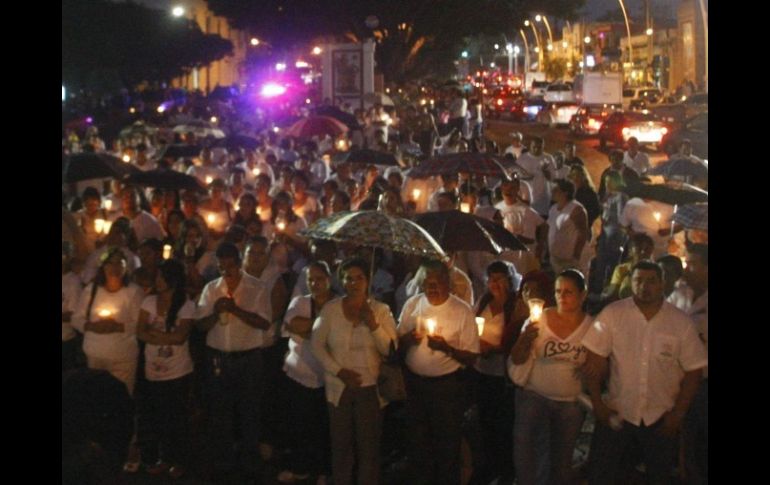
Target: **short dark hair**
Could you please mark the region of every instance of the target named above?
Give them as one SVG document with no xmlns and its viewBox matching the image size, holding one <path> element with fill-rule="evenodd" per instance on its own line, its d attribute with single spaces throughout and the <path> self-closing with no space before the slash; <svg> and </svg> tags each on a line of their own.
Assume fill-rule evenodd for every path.
<svg viewBox="0 0 770 485">
<path fill-rule="evenodd" d="M 658 278 L 662 281 L 663 279 L 663 274 L 661 266 L 656 263 L 651 261 L 646 261 L 644 260 L 639 262 L 633 266 L 631 274 L 638 270 L 655 271 Z"/>
<path fill-rule="evenodd" d="M 451 285 L 451 278 L 449 268 L 441 261 L 430 259 L 424 259 L 421 263 L 420 267 L 417 273 L 417 276 L 421 286 L 428 272 L 437 272 L 442 280 L 443 280 L 449 285 Z"/>
<path fill-rule="evenodd" d="M 575 185 L 571 181 L 564 179 L 558 179 L 553 182 L 558 188 L 562 192 L 567 196 L 568 200 L 573 200 L 575 193 Z"/>
<path fill-rule="evenodd" d="M 687 248 L 687 252 L 692 255 L 697 255 L 699 259 L 704 265 L 708 266 L 708 244 L 696 243 L 688 246 Z"/>
<path fill-rule="evenodd" d="M 630 239 L 630 246 L 637 247 L 637 248 L 645 244 L 654 247 L 654 241 L 650 236 L 645 233 L 635 233 Z"/>
<path fill-rule="evenodd" d="M 155 252 L 159 254 L 163 252 L 163 242 L 156 238 L 147 238 L 139 244 L 139 247 L 146 247 Z"/>
<path fill-rule="evenodd" d="M 340 264 L 337 274 L 339 281 L 341 281 L 344 279 L 344 275 L 349 269 L 354 268 L 359 268 L 365 275 L 368 283 L 369 281 L 369 263 L 362 258 L 358 257 L 354 257 L 346 260 Z"/>
<path fill-rule="evenodd" d="M 571 280 L 575 285 L 582 293 L 586 288 L 585 276 L 579 270 L 572 268 L 561 271 L 555 279 L 564 278 Z"/>
<path fill-rule="evenodd" d="M 240 263 L 241 259 L 240 251 L 236 245 L 230 242 L 221 242 L 217 248 L 215 255 L 217 259 L 230 258 L 234 259 Z"/>
<path fill-rule="evenodd" d="M 510 291 L 514 289 L 514 283 L 510 268 L 508 264 L 502 261 L 494 261 L 488 265 L 486 269 L 487 278 L 493 274 L 504 274 L 509 284 Z"/>
<path fill-rule="evenodd" d="M 667 254 L 657 259 L 656 263 L 662 267 L 669 267 L 673 272 L 677 280 L 682 276 L 683 272 L 683 267 L 681 259 L 678 257 L 673 255 Z"/>
</svg>

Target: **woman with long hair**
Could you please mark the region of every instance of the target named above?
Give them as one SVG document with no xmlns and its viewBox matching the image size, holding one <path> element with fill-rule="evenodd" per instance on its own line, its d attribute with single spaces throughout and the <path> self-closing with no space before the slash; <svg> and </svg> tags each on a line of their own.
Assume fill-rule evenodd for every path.
<svg viewBox="0 0 770 485">
<path fill-rule="evenodd" d="M 188 339 L 195 315 L 195 304 L 188 299 L 185 291 L 186 285 L 185 268 L 181 262 L 169 258 L 161 264 L 155 282 L 155 294 L 145 298 L 141 306 L 137 328 L 137 337 L 146 344 L 144 353 L 146 381 L 142 387 L 139 411 L 139 439 L 142 455 L 148 474 L 159 474 L 167 472 L 176 479 L 183 474 L 188 461 L 188 434 L 189 402 L 193 363 L 190 353 Z"/>
<path fill-rule="evenodd" d="M 585 415 L 576 398 L 582 391 L 582 382 L 579 371 L 586 358 L 586 350 L 580 342 L 594 320 L 583 311 L 583 304 L 587 293 L 585 279 L 579 271 L 568 268 L 557 276 L 555 290 L 556 308 L 545 308 L 538 322 L 527 320 L 517 341 L 512 350 L 509 362 L 509 372 L 521 387 L 516 392 L 516 415 L 514 429 L 514 457 L 517 473 L 517 483 L 522 485 L 555 483 L 570 484 L 574 482 L 571 464 L 574 449 Z M 543 440 L 543 432 L 548 437 Z"/>
<path fill-rule="evenodd" d="M 207 237 L 209 232 L 194 219 L 189 219 L 183 222 L 174 253 L 176 259 L 184 262 L 186 270 L 188 295 L 193 299 L 199 294 L 205 284 L 216 277 L 218 273 L 214 256 L 214 252 L 207 249 L 208 245 Z"/>
</svg>

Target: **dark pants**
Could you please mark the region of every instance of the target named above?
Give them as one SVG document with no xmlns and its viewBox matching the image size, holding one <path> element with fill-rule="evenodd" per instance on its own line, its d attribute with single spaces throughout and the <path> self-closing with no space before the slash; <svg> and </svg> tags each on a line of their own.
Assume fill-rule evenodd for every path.
<svg viewBox="0 0 770 485">
<path fill-rule="evenodd" d="M 263 396 L 261 406 L 260 436 L 259 441 L 281 447 L 288 446 L 282 427 L 283 420 L 280 416 L 286 416 L 286 403 L 283 399 L 284 395 L 280 390 L 280 383 L 283 378 L 283 359 L 288 349 L 288 339 L 279 339 L 276 343 L 261 350 L 263 366 Z"/>
<path fill-rule="evenodd" d="M 290 440 L 289 444 L 292 450 L 291 469 L 298 474 L 310 473 L 316 475 L 328 475 L 330 470 L 330 457 L 329 418 L 326 406 L 325 392 L 323 387 L 315 389 L 306 387 L 286 376 L 283 380 L 289 418 L 286 422 L 288 426 L 286 433 Z"/>
<path fill-rule="evenodd" d="M 150 465 L 155 463 L 160 459 L 169 464 L 185 465 L 189 463 L 189 441 L 190 394 L 193 377 L 192 373 L 177 379 L 162 381 L 155 381 L 145 380 L 138 388 L 137 404 L 138 412 L 138 442 L 141 450 L 142 460 L 145 464 Z"/>
<path fill-rule="evenodd" d="M 670 485 L 675 459 L 676 438 L 670 438 L 660 435 L 658 431 L 662 423 L 662 419 L 651 426 L 636 426 L 624 421 L 621 430 L 615 431 L 597 422 L 592 440 L 589 461 L 589 484 L 594 485 L 614 485 L 621 474 L 621 465 L 623 456 L 629 447 L 636 444 L 641 448 L 649 483 L 653 485 Z"/>
<path fill-rule="evenodd" d="M 512 453 L 513 407 L 513 388 L 507 391 L 504 377 L 491 376 L 476 372 L 477 384 L 477 389 L 476 393 L 484 459 L 484 472 L 485 484 L 497 477 L 508 477 L 513 467 Z"/>
<path fill-rule="evenodd" d="M 62 373 L 80 367 L 77 363 L 78 348 L 82 345 L 82 339 L 77 337 L 76 337 L 66 341 L 62 341 Z"/>
<path fill-rule="evenodd" d="M 334 485 L 350 485 L 354 483 L 361 485 L 378 485 L 380 475 L 380 458 L 381 414 L 376 386 L 368 386 L 363 388 L 351 389 L 346 387 L 337 406 L 328 402 L 332 456 L 332 473 Z M 353 480 L 353 465 L 357 465 L 357 482 Z"/>
<path fill-rule="evenodd" d="M 708 379 L 704 379 L 694 397 L 684 423 L 683 432 L 683 443 L 685 455 L 685 467 L 687 475 L 687 482 L 694 485 L 708 484 Z"/>
<path fill-rule="evenodd" d="M 258 349 L 242 352 L 221 352 L 207 347 L 207 375 L 205 389 L 208 406 L 208 437 L 211 457 L 215 467 L 221 470 L 229 469 L 240 464 L 245 473 L 254 473 L 259 462 L 258 446 L 263 374 L 262 354 Z M 239 454 L 234 453 L 234 443 L 240 442 Z"/>
<path fill-rule="evenodd" d="M 405 373 L 407 388 L 407 406 L 409 419 L 408 434 L 410 473 L 410 485 L 427 484 L 460 485 L 462 427 L 463 415 L 467 405 L 465 379 L 460 371 L 437 378 L 422 377 L 407 371 Z"/>
</svg>

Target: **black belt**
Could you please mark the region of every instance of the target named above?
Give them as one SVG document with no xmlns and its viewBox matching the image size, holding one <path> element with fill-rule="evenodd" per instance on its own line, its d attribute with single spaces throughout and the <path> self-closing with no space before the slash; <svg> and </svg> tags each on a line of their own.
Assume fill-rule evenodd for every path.
<svg viewBox="0 0 770 485">
<path fill-rule="evenodd" d="M 439 382 L 458 378 L 462 377 L 462 368 L 459 369 L 451 373 L 439 376 L 424 376 L 417 374 L 413 372 L 407 368 L 408 374 L 412 377 L 418 378 L 418 379 L 430 382 Z"/>
<path fill-rule="evenodd" d="M 211 353 L 213 357 L 219 357 L 227 359 L 238 359 L 246 357 L 251 356 L 258 353 L 263 349 L 259 347 L 243 351 L 233 351 L 229 352 L 216 349 L 206 346 L 207 351 Z"/>
</svg>

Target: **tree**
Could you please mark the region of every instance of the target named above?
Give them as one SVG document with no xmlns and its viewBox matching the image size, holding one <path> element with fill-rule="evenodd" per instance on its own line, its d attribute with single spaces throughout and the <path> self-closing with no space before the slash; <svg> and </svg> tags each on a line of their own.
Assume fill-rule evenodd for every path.
<svg viewBox="0 0 770 485">
<path fill-rule="evenodd" d="M 227 18 L 232 24 L 270 42 L 274 46 L 280 45 L 288 50 L 298 46 L 306 46 L 318 37 L 333 36 L 355 42 L 371 37 L 377 40 L 376 60 L 378 68 L 389 81 L 401 82 L 426 76 L 452 72 L 465 37 L 478 34 L 513 34 L 512 25 L 519 25 L 530 11 L 557 14 L 563 18 L 572 18 L 586 0 L 479 0 L 471 2 L 464 0 L 357 0 L 349 3 L 327 0 L 268 0 L 260 2 L 251 2 L 243 0 L 206 0 L 212 11 Z M 364 20 L 370 16 L 377 16 L 379 25 L 373 29 L 367 27 Z"/>
<path fill-rule="evenodd" d="M 148 8 L 131 2 L 117 3 L 101 0 L 62 0 L 62 51 L 63 81 L 71 87 L 83 87 L 101 72 L 115 72 L 125 85 L 132 86 L 144 81 L 167 81 L 192 69 L 222 58 L 232 52 L 233 47 L 231 42 L 216 35 L 205 35 L 192 20 L 172 18 L 167 12 Z M 100 87 L 106 83 L 99 82 Z"/>
</svg>

